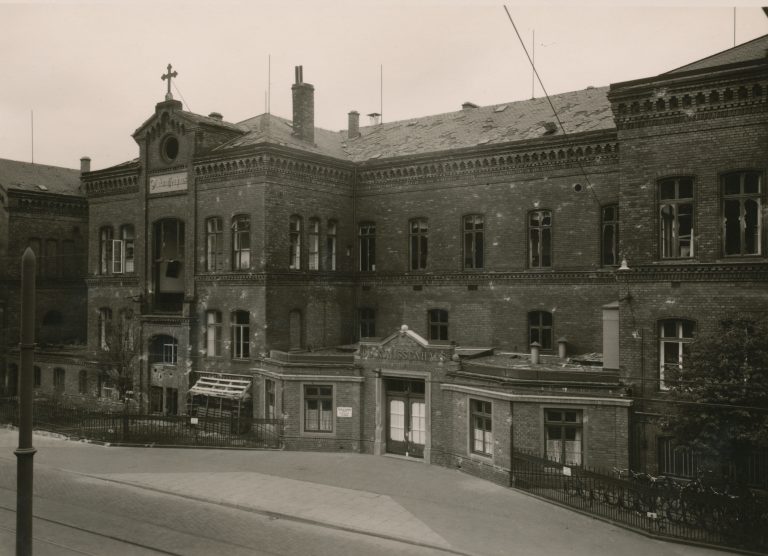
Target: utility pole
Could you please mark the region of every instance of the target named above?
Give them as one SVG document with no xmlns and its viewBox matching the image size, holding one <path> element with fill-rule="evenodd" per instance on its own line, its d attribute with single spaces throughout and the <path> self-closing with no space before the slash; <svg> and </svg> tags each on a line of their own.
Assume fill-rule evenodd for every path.
<svg viewBox="0 0 768 556">
<path fill-rule="evenodd" d="M 36 258 L 34 253 L 28 246 L 22 257 L 21 335 L 20 348 L 21 367 L 19 381 L 19 434 L 18 449 L 14 451 L 17 458 L 17 497 L 16 556 L 32 556 L 33 457 L 37 450 L 32 446 L 33 380 L 35 309 L 35 286 Z"/>
</svg>

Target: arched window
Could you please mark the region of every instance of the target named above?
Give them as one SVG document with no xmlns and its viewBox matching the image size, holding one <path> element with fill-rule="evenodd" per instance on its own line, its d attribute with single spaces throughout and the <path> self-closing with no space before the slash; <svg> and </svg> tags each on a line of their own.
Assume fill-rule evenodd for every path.
<svg viewBox="0 0 768 556">
<path fill-rule="evenodd" d="M 59 264 L 58 241 L 55 239 L 47 239 L 45 243 L 45 254 L 43 270 L 44 276 L 47 278 L 57 278 L 59 274 L 58 270 Z"/>
<path fill-rule="evenodd" d="M 301 269 L 301 217 L 296 215 L 292 215 L 289 220 L 289 269 L 296 270 Z"/>
<path fill-rule="evenodd" d="M 335 271 L 337 267 L 337 222 L 334 220 L 329 220 L 327 224 L 326 233 L 326 245 L 325 260 L 326 258 L 325 270 Z"/>
<path fill-rule="evenodd" d="M 250 269 L 250 256 L 251 252 L 250 233 L 250 217 L 247 215 L 236 215 L 232 221 L 232 260 L 233 270 L 246 270 Z"/>
<path fill-rule="evenodd" d="M 761 199 L 762 195 L 761 186 L 761 174 L 757 172 L 736 172 L 722 176 L 722 195 L 723 251 L 726 256 L 735 256 L 756 255 L 761 253 L 761 238 L 762 216 Z"/>
<path fill-rule="evenodd" d="M 467 215 L 463 217 L 463 247 L 464 269 L 482 269 L 484 266 L 484 215 L 475 214 L 473 215 Z"/>
<path fill-rule="evenodd" d="M 58 393 L 65 393 L 66 373 L 65 369 L 61 368 L 54 368 L 53 373 L 53 381 L 54 391 Z"/>
<path fill-rule="evenodd" d="M 223 225 L 221 217 L 211 217 L 206 220 L 206 271 L 218 271 L 223 270 L 223 247 L 224 243 L 223 236 Z"/>
<path fill-rule="evenodd" d="M 529 345 L 536 342 L 540 345 L 542 350 L 551 350 L 553 347 L 553 320 L 551 312 L 541 311 L 530 311 L 528 315 L 529 341 Z"/>
<path fill-rule="evenodd" d="M 537 210 L 529 213 L 529 268 L 547 268 L 552 266 L 552 213 L 548 210 Z"/>
<path fill-rule="evenodd" d="M 246 311 L 238 310 L 231 313 L 231 322 L 232 359 L 248 359 L 250 355 L 250 314 Z"/>
<path fill-rule="evenodd" d="M 100 274 L 109 274 L 113 251 L 113 247 L 112 243 L 113 237 L 113 229 L 109 226 L 102 226 L 99 231 L 99 270 Z"/>
<path fill-rule="evenodd" d="M 319 270 L 319 264 L 320 256 L 319 252 L 320 248 L 320 223 L 318 218 L 312 218 L 309 220 L 308 235 L 308 270 Z"/>
<path fill-rule="evenodd" d="M 693 178 L 687 177 L 663 179 L 659 183 L 659 201 L 661 254 L 662 258 L 690 258 L 694 256 L 694 185 Z"/>
<path fill-rule="evenodd" d="M 359 224 L 359 265 L 360 271 L 376 271 L 376 224 L 372 222 L 367 222 Z"/>
<path fill-rule="evenodd" d="M 134 258 L 135 248 L 135 237 L 134 226 L 131 224 L 126 224 L 121 227 L 121 234 L 122 268 L 125 273 L 135 273 L 135 262 Z"/>
<path fill-rule="evenodd" d="M 86 395 L 88 392 L 88 374 L 86 370 L 80 370 L 78 374 L 78 393 L 81 395 Z"/>
<path fill-rule="evenodd" d="M 178 340 L 172 336 L 168 335 L 159 335 L 152 338 L 149 345 L 149 364 L 155 364 L 159 363 L 167 365 L 176 365 L 178 360 Z"/>
<path fill-rule="evenodd" d="M 659 390 L 669 390 L 669 384 L 665 383 L 665 377 L 668 378 L 669 371 L 674 369 L 679 373 L 683 372 L 684 358 L 688 353 L 688 348 L 694 337 L 696 326 L 694 321 L 686 319 L 666 319 L 659 321 L 659 356 L 660 360 L 659 375 Z"/>
<path fill-rule="evenodd" d="M 221 347 L 222 343 L 222 315 L 220 311 L 214 310 L 210 310 L 206 312 L 206 355 L 209 357 L 214 357 L 222 355 L 222 351 Z"/>
<path fill-rule="evenodd" d="M 424 218 L 417 218 L 409 221 L 409 240 L 410 270 L 423 270 L 427 268 L 428 238 L 428 221 Z"/>
<path fill-rule="evenodd" d="M 112 314 L 112 310 L 109 308 L 99 308 L 98 329 L 98 347 L 103 350 L 108 350 L 111 340 L 110 336 L 111 332 Z"/>
</svg>

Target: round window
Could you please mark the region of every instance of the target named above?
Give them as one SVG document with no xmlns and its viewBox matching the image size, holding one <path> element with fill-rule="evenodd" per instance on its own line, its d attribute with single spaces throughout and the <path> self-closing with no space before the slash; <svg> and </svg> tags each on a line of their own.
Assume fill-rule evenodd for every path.
<svg viewBox="0 0 768 556">
<path fill-rule="evenodd" d="M 176 137 L 170 136 L 165 139 L 162 144 L 162 153 L 166 159 L 171 160 L 175 160 L 178 155 L 179 151 L 179 143 Z"/>
</svg>

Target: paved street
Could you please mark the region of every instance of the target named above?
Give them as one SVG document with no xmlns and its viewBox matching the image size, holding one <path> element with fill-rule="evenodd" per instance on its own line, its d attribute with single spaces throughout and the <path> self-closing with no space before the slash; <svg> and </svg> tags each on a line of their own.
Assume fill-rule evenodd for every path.
<svg viewBox="0 0 768 556">
<path fill-rule="evenodd" d="M 634 554 L 674 555 L 725 554 L 721 552 L 653 540 L 449 469 L 399 459 L 352 454 L 182 449 L 137 449 L 100 446 L 36 435 L 34 525 L 36 555 L 103 554 L 113 555 L 180 554 L 481 554 L 563 554 L 567 555 Z M 15 521 L 16 430 L 0 429 L 0 552 L 13 554 Z"/>
</svg>

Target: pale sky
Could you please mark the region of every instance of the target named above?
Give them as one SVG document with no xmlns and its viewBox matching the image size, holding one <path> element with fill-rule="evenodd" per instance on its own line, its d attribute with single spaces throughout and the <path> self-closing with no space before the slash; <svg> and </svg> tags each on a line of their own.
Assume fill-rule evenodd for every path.
<svg viewBox="0 0 768 556">
<path fill-rule="evenodd" d="M 360 1 L 347 0 L 262 2 L 231 1 L 145 2 L 111 1 L 6 3 L 0 0 L 0 159 L 32 160 L 31 110 L 34 114 L 34 162 L 78 168 L 80 156 L 91 156 L 94 170 L 137 157 L 138 148 L 131 136 L 164 97 L 166 85 L 160 78 L 170 61 L 178 74 L 174 96 L 195 113 L 222 112 L 226 121 L 237 122 L 265 112 L 269 55 L 271 59 L 271 113 L 290 119 L 294 65 L 303 65 L 304 81 L 315 85 L 315 125 L 336 131 L 346 127 L 349 110 L 361 112 L 361 124 L 367 124 L 366 114 L 380 111 L 380 69 L 383 65 L 383 119 L 392 121 L 458 110 L 464 101 L 487 105 L 531 98 L 531 68 L 501 3 L 462 0 Z M 734 46 L 734 9 L 714 2 L 648 4 L 632 7 L 617 2 L 601 5 L 548 0 L 529 5 L 511 1 L 506 4 L 529 49 L 535 28 L 536 64 L 548 93 L 554 94 L 656 75 Z M 736 9 L 735 31 L 737 45 L 768 33 L 768 20 L 756 1 Z"/>
</svg>

